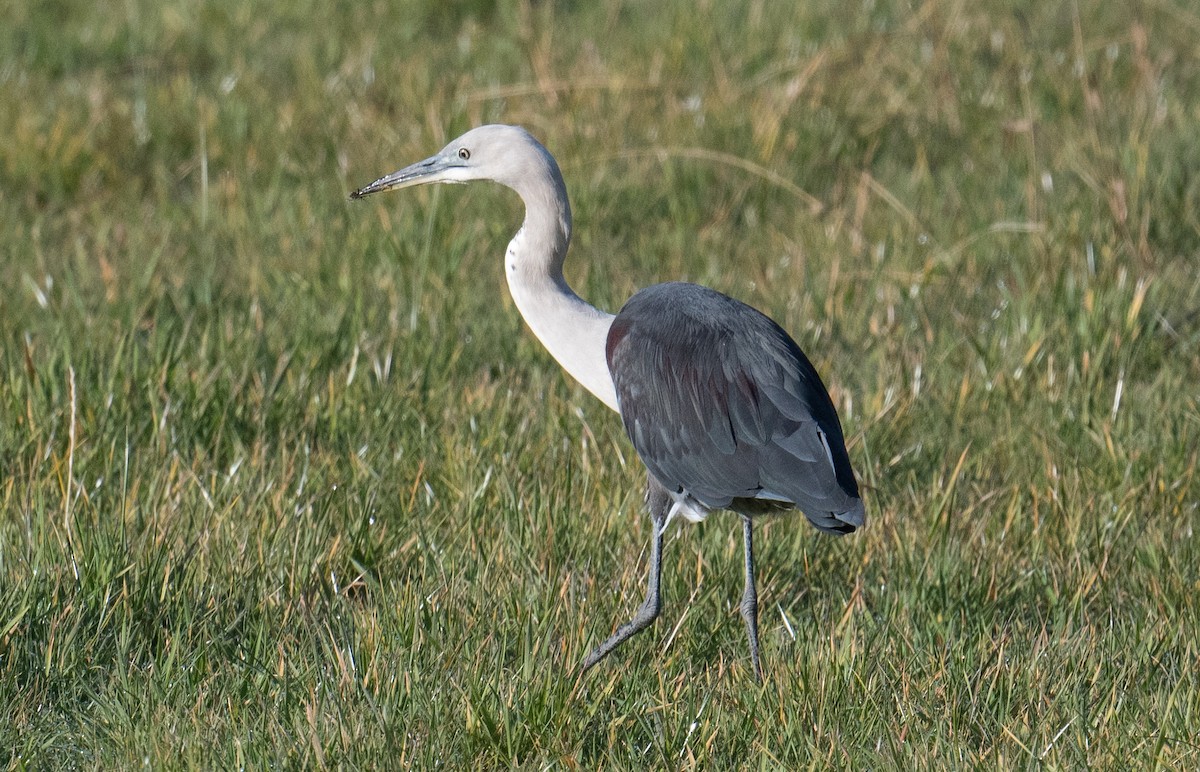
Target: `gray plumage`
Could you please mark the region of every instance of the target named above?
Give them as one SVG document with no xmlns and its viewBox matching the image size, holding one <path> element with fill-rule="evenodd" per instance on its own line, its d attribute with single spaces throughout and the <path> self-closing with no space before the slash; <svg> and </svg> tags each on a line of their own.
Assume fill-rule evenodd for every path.
<svg viewBox="0 0 1200 772">
<path fill-rule="evenodd" d="M 607 338 L 606 355 L 626 432 L 649 471 L 668 491 L 688 495 L 706 509 L 729 509 L 750 515 L 795 505 L 820 530 L 843 535 L 864 524 L 864 509 L 845 447 L 840 421 L 820 377 L 795 342 L 770 318 L 739 301 L 702 286 L 678 282 L 651 286 L 636 293 L 616 316 Z"/>
<path fill-rule="evenodd" d="M 716 509 L 730 509 L 742 515 L 746 583 L 739 608 L 745 620 L 754 674 L 761 681 L 753 548 L 753 516 L 798 507 L 818 529 L 839 535 L 863 526 L 865 515 L 835 409 L 817 373 L 794 341 L 772 320 L 748 306 L 710 289 L 683 283 L 659 284 L 636 293 L 616 317 L 593 307 L 573 292 L 561 273 L 571 234 L 571 212 L 561 173 L 552 155 L 522 127 L 482 126 L 454 140 L 434 156 L 379 179 L 351 194 L 353 198 L 418 184 L 493 180 L 518 192 L 526 207 L 525 221 L 506 250 L 505 270 L 511 295 L 528 326 L 565 370 L 605 404 L 619 411 L 631 441 L 649 471 L 646 502 L 653 525 L 646 598 L 636 615 L 584 658 L 584 672 L 657 618 L 661 608 L 660 582 L 663 530 L 675 513 L 696 521 Z"/>
</svg>

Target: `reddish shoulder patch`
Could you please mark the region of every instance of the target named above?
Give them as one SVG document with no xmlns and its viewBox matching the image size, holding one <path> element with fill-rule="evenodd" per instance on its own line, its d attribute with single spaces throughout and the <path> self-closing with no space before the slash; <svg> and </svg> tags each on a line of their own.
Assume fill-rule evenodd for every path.
<svg viewBox="0 0 1200 772">
<path fill-rule="evenodd" d="M 613 361 L 614 353 L 616 349 L 629 333 L 631 326 L 630 321 L 618 315 L 614 320 L 608 332 L 606 343 L 606 360 L 611 371 Z"/>
</svg>

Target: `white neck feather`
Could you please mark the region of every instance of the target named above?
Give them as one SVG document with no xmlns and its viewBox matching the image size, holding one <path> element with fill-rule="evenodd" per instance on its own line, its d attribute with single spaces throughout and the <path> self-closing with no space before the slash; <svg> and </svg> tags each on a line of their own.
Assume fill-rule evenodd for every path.
<svg viewBox="0 0 1200 772">
<path fill-rule="evenodd" d="M 590 305 L 573 292 L 563 277 L 562 266 L 570 239 L 571 217 L 564 188 L 556 168 L 549 179 L 529 178 L 514 186 L 526 205 L 526 221 L 509 244 L 505 259 L 505 268 L 510 292 L 519 311 L 534 334 L 563 368 L 590 392 L 613 410 L 619 409 L 605 354 L 607 335 L 614 317 Z"/>
<path fill-rule="evenodd" d="M 528 261 L 528 222 L 510 243 L 506 256 L 506 273 L 511 294 L 518 309 L 533 333 L 563 368 L 590 392 L 612 409 L 617 410 L 616 395 L 605 357 L 607 334 L 614 317 L 588 304 L 570 289 L 560 271 L 556 275 L 540 270 Z"/>
</svg>

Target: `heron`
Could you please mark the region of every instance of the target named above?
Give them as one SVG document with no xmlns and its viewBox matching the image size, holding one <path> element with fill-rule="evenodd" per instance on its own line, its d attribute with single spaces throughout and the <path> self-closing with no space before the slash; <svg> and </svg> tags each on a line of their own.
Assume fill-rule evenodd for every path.
<svg viewBox="0 0 1200 772">
<path fill-rule="evenodd" d="M 423 184 L 489 180 L 514 190 L 525 204 L 524 222 L 508 245 L 504 264 L 510 295 L 529 328 L 564 370 L 604 404 L 619 413 L 626 433 L 647 469 L 645 504 L 652 523 L 646 597 L 634 616 L 586 656 L 579 672 L 584 673 L 660 616 L 663 533 L 676 515 L 697 523 L 713 511 L 729 510 L 741 516 L 744 546 L 744 588 L 739 610 L 745 624 L 755 680 L 762 682 L 752 524 L 759 515 L 798 509 L 820 531 L 841 536 L 865 525 L 865 513 L 837 411 L 818 373 L 795 341 L 775 321 L 752 307 L 712 289 L 684 282 L 659 283 L 636 292 L 615 316 L 598 309 L 578 296 L 564 279 L 563 267 L 572 234 L 572 217 L 565 184 L 556 160 L 534 136 L 519 126 L 485 125 L 467 131 L 433 156 L 385 176 L 350 194 L 352 198 Z"/>
</svg>

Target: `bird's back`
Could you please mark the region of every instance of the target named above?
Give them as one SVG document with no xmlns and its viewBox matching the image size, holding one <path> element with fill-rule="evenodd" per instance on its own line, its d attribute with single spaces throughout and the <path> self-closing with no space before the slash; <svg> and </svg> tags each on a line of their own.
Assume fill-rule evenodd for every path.
<svg viewBox="0 0 1200 772">
<path fill-rule="evenodd" d="M 635 294 L 614 319 L 607 340 L 606 354 L 626 432 L 652 475 L 670 491 L 687 494 L 709 509 L 727 508 L 752 514 L 770 508 L 796 506 L 821 530 L 845 534 L 864 524 L 864 511 L 834 405 L 814 368 L 794 341 L 773 320 L 749 306 L 713 290 L 684 282 L 650 286 Z"/>
</svg>

